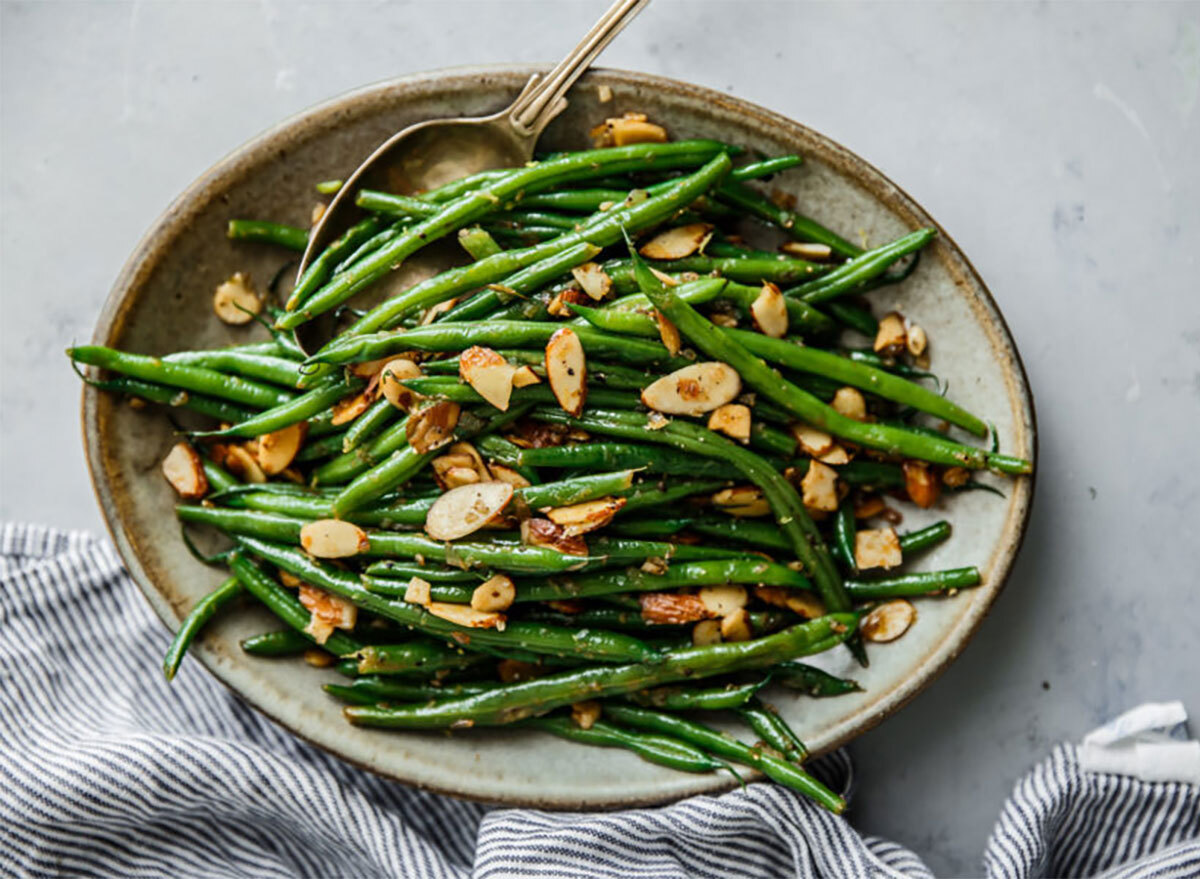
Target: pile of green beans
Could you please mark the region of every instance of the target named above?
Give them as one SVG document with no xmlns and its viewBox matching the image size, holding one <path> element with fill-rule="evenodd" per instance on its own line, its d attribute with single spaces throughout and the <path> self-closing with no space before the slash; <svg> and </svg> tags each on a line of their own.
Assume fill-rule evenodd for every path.
<svg viewBox="0 0 1200 879">
<path fill-rule="evenodd" d="M 1005 479 L 1031 472 L 1031 463 L 973 443 L 990 438 L 986 421 L 943 394 L 925 359 L 893 349 L 875 351 L 852 333 L 875 334 L 880 324 L 862 294 L 904 281 L 936 232 L 920 228 L 889 242 L 861 247 L 793 208 L 780 206 L 753 182 L 771 174 L 804 174 L 799 155 L 744 162 L 733 145 L 695 139 L 554 154 L 523 168 L 483 172 L 425 193 L 356 192 L 361 219 L 313 259 L 295 285 L 262 309 L 273 338 L 228 347 L 151 355 L 86 344 L 67 351 L 81 377 L 99 391 L 194 414 L 174 425 L 187 436 L 163 472 L 181 495 L 180 527 L 223 534 L 228 548 L 207 561 L 228 571 L 181 623 L 163 664 L 170 679 L 208 621 L 251 603 L 265 607 L 283 626 L 243 640 L 245 654 L 265 661 L 300 656 L 332 677 L 322 683 L 353 724 L 380 728 L 464 730 L 505 725 L 635 754 L 681 771 L 707 773 L 749 767 L 837 812 L 845 802 L 803 769 L 809 751 L 786 720 L 792 699 L 854 695 L 859 684 L 797 660 L 845 646 L 860 663 L 887 658 L 876 616 L 920 596 L 950 596 L 983 580 L 976 567 L 938 565 L 952 526 L 947 519 L 897 533 L 890 527 L 908 500 L 941 508 L 984 469 Z M 307 358 L 288 333 L 325 312 L 349 306 L 426 244 L 447 236 L 461 244 L 466 262 L 385 298 Z M 649 411 L 655 381 L 705 361 L 720 361 L 738 374 L 742 387 L 690 416 Z M 504 481 L 507 504 L 484 527 L 447 541 L 430 524 L 448 492 Z M 232 219 L 230 240 L 303 251 L 309 231 L 264 220 Z M 470 371 L 487 348 L 521 376 L 502 411 Z M 568 412 L 548 347 L 572 332 L 584 355 L 570 370 L 585 401 Z M 695 711 L 722 712 L 744 730 L 747 742 L 703 723 Z M 750 420 L 745 435 L 708 419 L 719 403 Z M 349 550 L 328 551 L 313 536 L 340 529 L 356 536 Z M 770 250 L 770 235 L 812 244 L 804 259 Z M 669 229 L 691 225 L 684 248 L 646 243 Z M 454 412 L 439 442 L 429 446 L 429 417 Z M 421 373 L 394 377 L 384 363 L 402 356 Z M 764 302 L 785 328 L 765 335 Z M 869 546 L 882 539 L 893 561 L 870 558 Z M 934 560 L 922 571 L 906 564 L 923 552 Z M 757 223 L 763 243 L 741 241 Z M 828 478 L 833 503 L 814 486 Z M 829 452 L 809 447 L 826 434 Z"/>
</svg>

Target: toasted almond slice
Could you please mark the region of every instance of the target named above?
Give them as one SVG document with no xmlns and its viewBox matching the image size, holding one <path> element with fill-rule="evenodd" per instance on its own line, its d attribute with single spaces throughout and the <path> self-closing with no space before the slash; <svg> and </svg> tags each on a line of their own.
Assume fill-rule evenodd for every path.
<svg viewBox="0 0 1200 879">
<path fill-rule="evenodd" d="M 408 443 L 413 449 L 422 454 L 437 448 L 451 441 L 454 429 L 457 425 L 461 409 L 459 404 L 449 401 L 438 401 L 409 416 L 406 425 L 406 432 Z"/>
<path fill-rule="evenodd" d="M 323 644 L 336 627 L 345 630 L 353 629 L 357 621 L 357 607 L 346 599 L 322 589 L 302 583 L 298 588 L 298 600 L 310 613 L 310 621 L 304 631 L 311 635 L 318 644 Z"/>
<path fill-rule="evenodd" d="M 317 668 L 327 668 L 333 665 L 337 661 L 337 657 L 324 650 L 316 648 L 309 648 L 304 651 L 303 656 L 304 661 L 310 666 Z"/>
<path fill-rule="evenodd" d="M 584 350 L 577 334 L 567 327 L 562 327 L 552 335 L 545 349 L 545 366 L 548 383 L 559 405 L 569 414 L 577 417 L 582 413 L 586 399 L 586 362 Z"/>
<path fill-rule="evenodd" d="M 333 519 L 323 519 L 310 522 L 302 527 L 300 533 L 300 540 L 302 548 L 311 555 L 318 558 L 343 558 L 357 555 L 369 549 L 369 540 L 367 534 L 359 527 L 348 521 Z"/>
<path fill-rule="evenodd" d="M 553 522 L 562 527 L 568 536 L 581 535 L 605 526 L 610 523 L 615 515 L 628 502 L 623 497 L 606 497 L 577 504 L 550 509 L 546 511 L 546 516 Z"/>
<path fill-rule="evenodd" d="M 911 500 L 921 508 L 931 508 L 940 498 L 941 484 L 928 463 L 914 460 L 903 461 L 902 469 L 905 479 L 906 492 Z"/>
<path fill-rule="evenodd" d="M 431 324 L 437 317 L 451 310 L 459 301 L 457 297 L 437 303 L 430 307 L 423 312 L 419 321 L 419 325 L 423 326 Z"/>
<path fill-rule="evenodd" d="M 472 467 L 459 467 L 449 467 L 442 475 L 442 483 L 444 488 L 451 489 L 467 485 L 476 484 L 482 481 L 479 473 Z"/>
<path fill-rule="evenodd" d="M 261 312 L 263 303 L 254 291 L 250 280 L 245 274 L 238 272 L 217 287 L 214 293 L 213 302 L 214 311 L 220 320 L 231 325 L 245 325 Z"/>
<path fill-rule="evenodd" d="M 785 299 L 777 286 L 769 281 L 764 283 L 759 294 L 752 303 L 750 309 L 751 316 L 760 332 L 771 338 L 782 338 L 787 332 L 789 321 Z"/>
<path fill-rule="evenodd" d="M 829 259 L 832 255 L 832 248 L 826 244 L 793 241 L 789 241 L 781 245 L 780 249 L 785 253 L 805 259 L 817 261 Z"/>
<path fill-rule="evenodd" d="M 962 467 L 949 467 L 944 470 L 942 474 L 942 482 L 947 486 L 953 488 L 957 488 L 961 487 L 971 480 L 971 476 L 970 471 Z"/>
<path fill-rule="evenodd" d="M 197 452 L 187 442 L 178 442 L 163 459 L 161 466 L 164 477 L 181 498 L 188 500 L 196 500 L 207 494 L 209 486 L 203 467 L 203 463 Z"/>
<path fill-rule="evenodd" d="M 479 611 L 494 612 L 507 610 L 512 604 L 516 594 L 514 582 L 507 575 L 497 574 L 478 586 L 473 592 L 471 600 L 471 607 Z"/>
<path fill-rule="evenodd" d="M 481 455 L 471 443 L 464 441 L 459 441 L 449 445 L 448 454 L 459 456 L 465 456 L 471 463 L 466 465 L 474 469 L 479 473 L 481 481 L 491 481 L 491 474 Z"/>
<path fill-rule="evenodd" d="M 586 294 L 594 301 L 601 301 L 612 291 L 612 279 L 597 262 L 587 262 L 572 269 L 572 275 Z"/>
<path fill-rule="evenodd" d="M 711 412 L 707 425 L 708 429 L 725 433 L 732 438 L 740 440 L 744 442 L 750 440 L 752 421 L 750 407 L 739 403 L 724 404 Z"/>
<path fill-rule="evenodd" d="M 723 312 L 713 312 L 708 315 L 710 322 L 717 326 L 725 328 L 737 328 L 739 324 L 739 320 L 735 315 Z"/>
<path fill-rule="evenodd" d="M 419 577 L 413 576 L 410 580 L 406 588 L 404 595 L 404 602 L 426 606 L 432 602 L 431 591 L 432 587 L 429 582 Z"/>
<path fill-rule="evenodd" d="M 878 643 L 893 641 L 905 633 L 916 620 L 917 612 L 911 603 L 903 599 L 897 599 L 885 603 L 877 607 L 865 616 L 860 624 L 860 630 L 866 640 Z"/>
<path fill-rule="evenodd" d="M 642 618 L 648 622 L 662 624 L 680 624 L 694 622 L 714 616 L 704 605 L 698 596 L 688 594 L 668 592 L 646 592 L 639 596 Z"/>
<path fill-rule="evenodd" d="M 460 377 L 489 403 L 502 411 L 507 411 L 513 386 L 513 379 L 516 368 L 507 362 L 504 357 L 492 349 L 480 346 L 472 346 L 460 355 L 459 364 Z"/>
<path fill-rule="evenodd" d="M 677 355 L 682 347 L 682 337 L 677 327 L 658 309 L 653 309 L 653 316 L 662 342 L 671 356 Z"/>
<path fill-rule="evenodd" d="M 467 605 L 442 602 L 431 602 L 426 608 L 430 614 L 460 626 L 468 628 L 493 628 L 503 630 L 506 620 L 505 615 L 501 613 L 479 611 Z"/>
<path fill-rule="evenodd" d="M 514 388 L 522 388 L 538 384 L 542 381 L 530 365 L 520 366 L 514 373 L 512 380 L 512 384 Z"/>
<path fill-rule="evenodd" d="M 834 441 L 832 435 L 806 424 L 798 423 L 791 426 L 791 430 L 799 445 L 801 450 L 807 454 L 816 457 L 829 452 L 834 446 Z"/>
<path fill-rule="evenodd" d="M 485 482 L 472 485 L 464 485 L 450 490 L 438 497 L 431 506 L 427 514 L 425 529 L 430 536 L 438 540 L 455 540 L 477 531 L 503 511 L 513 497 L 513 486 L 500 482 Z"/>
<path fill-rule="evenodd" d="M 336 426 L 350 423 L 368 410 L 378 396 L 378 383 L 372 382 L 362 392 L 343 398 L 333 405 L 333 411 L 332 424 Z"/>
<path fill-rule="evenodd" d="M 847 386 L 838 389 L 835 394 L 831 403 L 832 407 L 841 414 L 849 418 L 860 421 L 865 420 L 867 413 L 866 401 L 861 392 L 855 388 Z"/>
<path fill-rule="evenodd" d="M 590 134 L 596 147 L 621 146 L 646 142 L 667 142 L 667 132 L 663 127 L 637 118 L 622 117 L 609 119 L 603 124 L 592 129 Z"/>
<path fill-rule="evenodd" d="M 557 317 L 574 317 L 575 313 L 569 306 L 573 304 L 590 306 L 595 304 L 590 297 L 581 290 L 574 287 L 569 287 L 556 294 L 547 306 L 547 312 L 551 315 Z"/>
<path fill-rule="evenodd" d="M 653 275 L 668 288 L 678 286 L 680 282 L 674 277 L 651 266 L 650 270 Z"/>
<path fill-rule="evenodd" d="M 837 510 L 839 500 L 837 490 L 837 471 L 818 461 L 812 461 L 801 483 L 803 504 L 808 510 L 830 512 Z"/>
<path fill-rule="evenodd" d="M 415 361 L 405 358 L 396 358 L 387 361 L 380 372 L 380 387 L 383 395 L 392 406 L 403 411 L 410 411 L 417 396 L 402 383 L 407 380 L 420 377 L 423 373 Z"/>
<path fill-rule="evenodd" d="M 693 223 L 682 226 L 674 227 L 660 233 L 639 248 L 639 253 L 646 258 L 667 260 L 684 258 L 693 254 L 700 250 L 711 236 L 713 231 L 713 226 L 707 223 Z"/>
<path fill-rule="evenodd" d="M 284 586 L 290 588 L 298 588 L 302 582 L 299 578 L 287 571 L 279 569 L 278 576 L 280 583 Z"/>
<path fill-rule="evenodd" d="M 867 495 L 859 498 L 855 505 L 854 511 L 856 519 L 868 519 L 882 514 L 887 508 L 885 503 L 882 498 L 877 495 Z"/>
<path fill-rule="evenodd" d="M 769 515 L 772 511 L 762 491 L 756 486 L 739 486 L 721 490 L 711 496 L 711 502 L 719 511 L 737 517 L 756 517 Z"/>
<path fill-rule="evenodd" d="M 857 567 L 861 570 L 876 568 L 890 569 L 902 563 L 902 552 L 898 537 L 894 529 L 890 528 L 857 531 L 855 535 L 855 559 Z"/>
<path fill-rule="evenodd" d="M 733 401 L 741 391 L 741 378 L 733 368 L 719 361 L 708 361 L 684 367 L 657 380 L 643 390 L 641 396 L 642 403 L 654 411 L 667 414 L 697 416 L 712 411 Z"/>
<path fill-rule="evenodd" d="M 668 572 L 669 566 L 666 560 L 660 557 L 654 556 L 646 558 L 640 568 L 642 572 L 654 575 L 662 575 Z"/>
<path fill-rule="evenodd" d="M 647 417 L 646 428 L 649 430 L 659 430 L 664 428 L 670 423 L 670 419 L 660 413 L 652 410 Z"/>
<path fill-rule="evenodd" d="M 738 608 L 720 619 L 720 631 L 723 641 L 730 642 L 749 641 L 753 636 L 749 613 L 743 608 Z"/>
<path fill-rule="evenodd" d="M 722 642 L 720 621 L 711 619 L 698 622 L 692 629 L 692 642 L 694 646 L 707 646 Z"/>
<path fill-rule="evenodd" d="M 904 318 L 898 312 L 890 312 L 881 319 L 873 347 L 876 352 L 891 354 L 898 354 L 906 349 L 907 335 Z"/>
<path fill-rule="evenodd" d="M 227 446 L 222 464 L 234 475 L 249 483 L 265 483 L 267 479 L 265 474 L 256 459 L 249 449 L 241 445 Z"/>
<path fill-rule="evenodd" d="M 370 379 L 377 375 L 391 360 L 396 358 L 378 358 L 380 359 L 355 363 L 350 364 L 347 368 L 350 374 L 356 377 L 364 379 Z"/>
<path fill-rule="evenodd" d="M 830 465 L 839 466 L 849 463 L 851 456 L 844 446 L 836 444 L 827 451 L 816 458 L 819 462 Z"/>
<path fill-rule="evenodd" d="M 912 325 L 908 327 L 906 335 L 906 347 L 909 353 L 914 357 L 921 357 L 926 351 L 928 342 L 926 333 L 923 328 L 917 325 Z"/>
<path fill-rule="evenodd" d="M 601 702 L 594 700 L 587 700 L 575 703 L 571 707 L 571 717 L 576 726 L 584 730 L 591 729 L 595 722 L 600 719 L 602 712 Z"/>
<path fill-rule="evenodd" d="M 489 468 L 495 480 L 509 484 L 513 489 L 530 487 L 531 483 L 517 471 L 505 465 L 493 462 Z"/>
<path fill-rule="evenodd" d="M 815 619 L 825 615 L 828 611 L 821 599 L 812 593 L 796 590 L 788 590 L 785 606 L 793 612 L 807 619 Z"/>
<path fill-rule="evenodd" d="M 308 422 L 298 422 L 282 429 L 257 437 L 256 459 L 266 475 L 280 474 L 289 467 L 299 450 L 307 433 Z"/>
<path fill-rule="evenodd" d="M 589 553 L 584 538 L 579 535 L 568 535 L 565 529 L 547 519 L 535 518 L 527 518 L 520 523 L 520 532 L 523 544 L 550 548 L 564 554 L 585 556 Z"/>
<path fill-rule="evenodd" d="M 714 616 L 724 617 L 745 606 L 748 598 L 746 589 L 740 585 L 725 584 L 702 587 L 697 591 L 697 595 L 704 606 Z"/>
</svg>

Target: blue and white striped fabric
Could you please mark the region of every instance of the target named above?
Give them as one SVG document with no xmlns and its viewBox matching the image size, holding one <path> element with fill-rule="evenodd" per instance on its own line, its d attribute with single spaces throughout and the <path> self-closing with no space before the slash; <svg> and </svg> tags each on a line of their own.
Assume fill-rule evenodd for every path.
<svg viewBox="0 0 1200 879">
<path fill-rule="evenodd" d="M 658 809 L 599 814 L 573 814 L 494 809 L 428 794 L 361 772 L 289 736 L 240 702 L 191 661 L 168 689 L 158 666 L 168 636 L 133 585 L 107 541 L 41 528 L 9 525 L 0 530 L 0 876 L 241 877 L 487 877 L 629 877 L 921 877 L 931 876 L 917 856 L 897 845 L 857 834 L 850 824 L 773 785 L 761 784 L 718 797 L 699 797 Z M 980 866 L 991 877 L 1104 875 L 1124 879 L 1200 876 L 1200 787 L 1081 773 L 1071 746 L 1061 746 L 1015 788 Z M 841 752 L 813 766 L 827 782 L 848 793 L 851 782 L 850 760 Z"/>
</svg>

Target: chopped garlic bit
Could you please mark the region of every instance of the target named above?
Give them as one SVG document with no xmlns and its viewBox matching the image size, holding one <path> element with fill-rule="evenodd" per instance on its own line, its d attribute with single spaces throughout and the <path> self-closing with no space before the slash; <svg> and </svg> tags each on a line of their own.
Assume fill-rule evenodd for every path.
<svg viewBox="0 0 1200 879">
<path fill-rule="evenodd" d="M 698 622 L 692 629 L 692 642 L 694 646 L 707 646 L 721 642 L 722 638 L 720 620 L 709 619 Z"/>
<path fill-rule="evenodd" d="M 940 498 L 941 484 L 932 468 L 926 461 L 906 460 L 901 467 L 904 475 L 906 492 L 911 500 L 921 508 L 931 508 Z"/>
<path fill-rule="evenodd" d="M 419 577 L 413 576 L 407 585 L 404 595 L 404 602 L 425 606 L 432 601 L 431 589 L 433 588 L 429 582 Z"/>
<path fill-rule="evenodd" d="M 629 112 L 620 117 L 607 118 L 603 124 L 593 128 L 590 133 L 594 145 L 598 148 L 627 145 L 646 142 L 667 142 L 667 131 L 661 126 L 648 122 L 645 114 Z"/>
<path fill-rule="evenodd" d="M 926 333 L 924 329 L 917 325 L 910 325 L 907 331 L 906 346 L 909 354 L 915 357 L 921 357 L 926 351 L 928 342 Z"/>
<path fill-rule="evenodd" d="M 262 301 L 254 291 L 249 277 L 243 273 L 238 272 L 217 287 L 214 294 L 213 303 L 214 310 L 219 319 L 230 325 L 245 325 L 261 312 L 263 305 Z"/>
<path fill-rule="evenodd" d="M 738 403 L 722 405 L 711 412 L 707 425 L 708 429 L 724 433 L 732 438 L 745 442 L 749 440 L 752 426 L 751 411 L 748 406 Z"/>
<path fill-rule="evenodd" d="M 907 335 L 903 316 L 896 312 L 890 312 L 879 321 L 879 326 L 873 347 L 876 352 L 888 355 L 897 355 L 906 349 Z"/>
<path fill-rule="evenodd" d="M 814 460 L 810 462 L 808 470 L 801 482 L 803 504 L 808 510 L 827 512 L 834 512 L 838 508 L 837 471 L 823 463 Z"/>
<path fill-rule="evenodd" d="M 310 621 L 303 631 L 311 635 L 318 644 L 324 644 L 335 629 L 352 630 L 357 622 L 357 608 L 353 603 L 346 599 L 322 589 L 301 583 L 298 589 L 298 600 L 310 613 Z"/>
<path fill-rule="evenodd" d="M 571 717 L 576 726 L 584 730 L 591 729 L 595 722 L 600 719 L 602 712 L 601 702 L 594 700 L 588 700 L 575 703 L 571 706 Z"/>
<path fill-rule="evenodd" d="M 861 570 L 876 568 L 890 569 L 901 564 L 902 554 L 898 536 L 891 527 L 881 529 L 857 531 L 855 535 L 855 565 Z"/>
<path fill-rule="evenodd" d="M 751 640 L 753 633 L 748 612 L 742 607 L 724 616 L 720 621 L 720 631 L 723 642 L 738 642 Z"/>
<path fill-rule="evenodd" d="M 858 389 L 846 386 L 839 388 L 835 394 L 831 404 L 836 411 L 849 418 L 859 421 L 865 420 L 867 415 L 866 400 Z"/>
</svg>

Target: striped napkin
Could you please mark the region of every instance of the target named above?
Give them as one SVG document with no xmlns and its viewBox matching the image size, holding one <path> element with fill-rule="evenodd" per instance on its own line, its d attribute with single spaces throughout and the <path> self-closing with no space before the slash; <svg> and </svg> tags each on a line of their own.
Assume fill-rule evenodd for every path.
<svg viewBox="0 0 1200 879">
<path fill-rule="evenodd" d="M 290 736 L 240 702 L 192 661 L 169 688 L 159 670 L 168 635 L 135 588 L 107 540 L 39 527 L 5 524 L 0 538 L 0 876 L 205 877 L 414 877 L 434 879 L 693 877 L 903 877 L 924 879 L 932 875 L 915 854 L 887 841 L 858 834 L 850 823 L 775 785 L 759 784 L 720 796 L 694 798 L 661 808 L 597 814 L 497 809 L 417 791 L 352 768 Z M 1141 879 L 1200 876 L 1200 785 L 1082 769 L 1077 746 L 1064 744 L 1018 783 L 983 854 L 979 874 L 995 877 L 1095 876 Z M 812 770 L 839 791 L 849 792 L 853 776 L 849 756 L 842 751 L 816 762 Z M 1099 737 L 1099 746 L 1124 747 L 1130 734 L 1126 723 Z M 1152 738 L 1179 741 L 1173 730 L 1158 730 Z M 1139 717 L 1177 717 L 1168 709 Z"/>
</svg>

